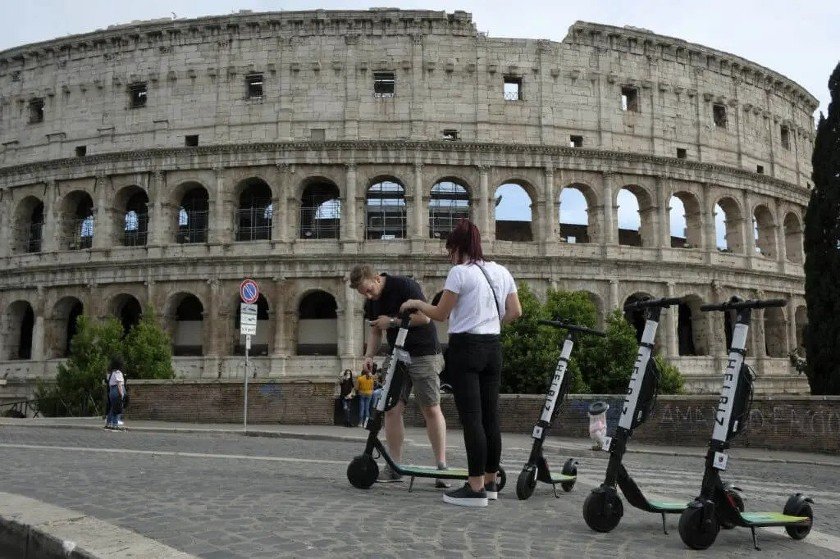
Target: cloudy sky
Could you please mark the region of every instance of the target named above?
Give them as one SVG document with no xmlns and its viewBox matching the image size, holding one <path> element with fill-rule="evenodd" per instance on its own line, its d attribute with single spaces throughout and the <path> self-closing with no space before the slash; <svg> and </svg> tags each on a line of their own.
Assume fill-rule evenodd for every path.
<svg viewBox="0 0 840 559">
<path fill-rule="evenodd" d="M 189 18 L 232 13 L 244 9 L 263 11 L 321 9 L 364 9 L 380 5 L 407 9 L 462 10 L 471 12 L 477 28 L 493 37 L 540 38 L 561 41 L 572 23 L 582 20 L 621 26 L 628 25 L 649 29 L 658 34 L 676 37 L 741 56 L 783 74 L 803 86 L 820 100 L 820 111 L 826 111 L 828 103 L 827 78 L 840 59 L 840 0 L 589 0 L 519 1 L 481 0 L 442 1 L 438 0 L 409 1 L 391 0 L 357 1 L 184 0 L 66 0 L 42 0 L 27 2 L 0 1 L 0 50 L 20 45 L 104 28 L 108 25 L 155 18 Z M 515 192 L 509 192 L 499 207 L 500 214 L 507 213 L 516 199 Z M 619 221 L 630 227 L 635 212 L 620 211 Z"/>
</svg>

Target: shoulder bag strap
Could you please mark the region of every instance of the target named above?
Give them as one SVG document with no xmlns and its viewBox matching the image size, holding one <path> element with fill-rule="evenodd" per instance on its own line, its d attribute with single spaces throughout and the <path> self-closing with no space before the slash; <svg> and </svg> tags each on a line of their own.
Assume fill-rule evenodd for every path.
<svg viewBox="0 0 840 559">
<path fill-rule="evenodd" d="M 488 283 L 493 294 L 495 305 L 496 303 L 497 312 L 501 324 L 501 312 L 498 300 L 496 296 L 495 290 L 493 288 L 489 275 L 483 266 L 479 265 L 476 262 L 476 266 L 480 269 Z"/>
</svg>

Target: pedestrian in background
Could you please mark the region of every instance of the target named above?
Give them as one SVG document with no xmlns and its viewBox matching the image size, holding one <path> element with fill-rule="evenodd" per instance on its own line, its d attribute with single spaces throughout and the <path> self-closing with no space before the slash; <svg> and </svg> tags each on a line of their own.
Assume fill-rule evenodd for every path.
<svg viewBox="0 0 840 559">
<path fill-rule="evenodd" d="M 116 429 L 123 428 L 124 424 L 123 419 L 123 401 L 125 394 L 125 379 L 122 370 L 124 366 L 120 357 L 113 357 L 109 365 L 108 384 L 109 405 L 105 428 L 108 429 Z"/>
<path fill-rule="evenodd" d="M 357 378 L 356 385 L 356 392 L 358 397 L 359 407 L 359 418 L 361 427 L 365 427 L 370 415 L 370 406 L 373 394 L 375 381 L 370 369 L 365 369 L 361 375 Z"/>
<path fill-rule="evenodd" d="M 344 423 L 345 427 L 352 427 L 351 416 L 351 406 L 355 391 L 354 387 L 353 372 L 349 369 L 345 369 L 340 380 L 340 387 L 339 398 L 340 398 L 344 415 Z"/>
<path fill-rule="evenodd" d="M 449 342 L 447 354 L 447 368 L 462 426 L 468 462 L 468 482 L 462 487 L 445 493 L 443 499 L 447 503 L 465 506 L 487 506 L 488 499 L 497 499 L 498 489 L 496 480 L 501 454 L 501 441 L 498 399 L 502 364 L 501 325 L 517 319 L 522 313 L 515 283 L 510 273 L 504 266 L 484 260 L 479 230 L 472 222 L 463 218 L 448 236 L 446 246 L 452 267 L 447 276 L 442 297 L 436 306 L 417 299 L 405 301 L 399 310 L 417 309 L 432 320 L 449 322 Z"/>
</svg>

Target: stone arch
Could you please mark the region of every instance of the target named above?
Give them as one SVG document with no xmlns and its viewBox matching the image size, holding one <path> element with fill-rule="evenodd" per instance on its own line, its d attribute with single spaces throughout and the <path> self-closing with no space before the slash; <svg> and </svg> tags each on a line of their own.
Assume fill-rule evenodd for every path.
<svg viewBox="0 0 840 559">
<path fill-rule="evenodd" d="M 115 211 L 114 230 L 118 232 L 119 243 L 125 246 L 146 246 L 148 239 L 148 208 L 149 200 L 147 192 L 141 187 L 136 185 L 130 185 L 119 190 L 115 197 Z"/>
<path fill-rule="evenodd" d="M 92 247 L 95 223 L 95 214 L 93 200 L 89 193 L 83 190 L 75 190 L 64 196 L 60 205 L 61 209 L 60 248 L 70 250 L 88 249 Z"/>
<path fill-rule="evenodd" d="M 270 186 L 265 180 L 255 177 L 250 177 L 238 182 L 234 190 L 237 201 L 237 208 L 235 212 L 235 241 L 271 240 L 272 223 L 274 207 L 272 190 Z"/>
<path fill-rule="evenodd" d="M 804 355 L 806 338 L 807 334 L 808 324 L 807 306 L 801 305 L 796 307 L 795 313 L 796 339 L 795 341 L 797 349 Z"/>
<path fill-rule="evenodd" d="M 25 196 L 17 206 L 14 216 L 14 228 L 13 251 L 20 253 L 34 253 L 41 252 L 45 219 L 44 202 L 35 196 Z"/>
<path fill-rule="evenodd" d="M 337 305 L 335 297 L 326 291 L 319 289 L 307 291 L 301 297 L 297 306 L 298 313 L 297 328 L 297 355 L 338 355 L 338 330 Z"/>
<path fill-rule="evenodd" d="M 369 240 L 374 239 L 399 239 L 406 238 L 407 231 L 406 222 L 407 211 L 405 197 L 405 186 L 394 177 L 386 176 L 374 179 L 373 183 L 367 188 L 365 202 L 365 238 Z"/>
<path fill-rule="evenodd" d="M 50 318 L 51 324 L 49 330 L 52 341 L 50 353 L 52 358 L 62 358 L 70 356 L 71 342 L 77 331 L 77 323 L 78 317 L 84 313 L 84 306 L 81 300 L 73 296 L 65 296 L 58 300 L 54 306 Z"/>
<path fill-rule="evenodd" d="M 188 181 L 179 185 L 176 189 L 176 196 L 174 221 L 176 226 L 176 241 L 181 244 L 204 243 L 208 241 L 209 217 L 209 192 L 200 182 Z"/>
<path fill-rule="evenodd" d="M 445 240 L 456 224 L 461 219 L 469 219 L 471 207 L 471 193 L 465 182 L 452 177 L 446 177 L 435 182 L 429 191 L 429 232 L 431 238 Z"/>
<path fill-rule="evenodd" d="M 535 191 L 532 185 L 525 181 L 519 180 L 510 180 L 501 183 L 494 192 L 494 207 L 495 239 L 501 241 L 530 242 L 534 240 L 534 226 L 533 203 Z"/>
<path fill-rule="evenodd" d="M 257 332 L 255 336 L 252 336 L 250 356 L 264 356 L 269 354 L 270 347 L 270 331 L 269 326 L 270 314 L 270 309 L 269 302 L 263 293 L 260 294 L 256 303 L 257 307 Z M 245 337 L 239 334 L 241 310 L 240 300 L 237 296 L 235 300 L 234 325 L 236 339 L 233 354 L 236 355 L 245 355 Z"/>
<path fill-rule="evenodd" d="M 171 334 L 173 356 L 202 356 L 204 352 L 204 305 L 199 297 L 189 292 L 180 292 L 171 296 L 166 306 L 167 310 L 164 317 L 168 330 Z"/>
<path fill-rule="evenodd" d="M 143 313 L 142 305 L 135 296 L 127 293 L 122 293 L 112 297 L 108 305 L 108 312 L 120 321 L 125 335 L 138 323 Z"/>
<path fill-rule="evenodd" d="M 769 209 L 766 205 L 759 204 L 754 209 L 752 222 L 756 253 L 760 254 L 768 258 L 773 258 L 776 254 L 776 227 L 773 216 Z"/>
<path fill-rule="evenodd" d="M 803 230 L 800 219 L 796 213 L 792 212 L 788 212 L 785 216 L 784 221 L 785 250 L 787 260 L 796 263 L 803 263 Z"/>
<path fill-rule="evenodd" d="M 702 244 L 702 232 L 700 204 L 696 196 L 692 193 L 684 191 L 678 191 L 673 194 L 669 200 L 670 234 L 670 243 L 665 245 L 674 248 L 700 248 Z"/>
<path fill-rule="evenodd" d="M 624 185 L 616 195 L 616 204 L 619 244 L 621 245 L 654 247 L 653 207 L 652 198 L 646 189 L 638 185 Z"/>
<path fill-rule="evenodd" d="M 683 297 L 683 302 L 676 307 L 677 317 L 677 335 L 678 355 L 683 356 L 701 356 L 710 354 L 710 336 L 709 315 L 699 310 L 703 302 L 701 296 L 691 294 Z"/>
<path fill-rule="evenodd" d="M 600 241 L 597 220 L 590 219 L 592 214 L 591 209 L 598 207 L 598 198 L 596 193 L 589 185 L 582 183 L 572 183 L 562 188 L 558 196 L 559 204 L 558 216 L 561 240 L 571 243 L 591 243 Z"/>
<path fill-rule="evenodd" d="M 645 299 L 652 298 L 651 294 L 644 292 L 635 292 L 626 298 L 621 307 L 627 322 L 635 329 L 637 341 L 640 341 L 645 327 L 645 314 L 643 310 L 624 310 L 624 307 L 632 303 Z"/>
<path fill-rule="evenodd" d="M 10 360 L 27 360 L 32 359 L 33 338 L 35 319 L 34 312 L 31 304 L 25 300 L 16 300 L 8 305 L 6 313 L 7 323 L 6 342 L 7 353 L 6 358 Z"/>
<path fill-rule="evenodd" d="M 777 307 L 771 307 L 763 309 L 764 317 L 764 337 L 765 353 L 768 357 L 779 358 L 787 357 L 788 352 L 787 333 L 787 324 L 784 309 Z"/>
<path fill-rule="evenodd" d="M 302 184 L 299 222 L 300 226 L 299 235 L 300 239 L 339 239 L 341 226 L 341 197 L 339 187 L 331 180 L 321 177 L 311 177 L 304 180 Z"/>
<path fill-rule="evenodd" d="M 716 246 L 719 251 L 740 254 L 744 253 L 742 226 L 743 222 L 740 207 L 736 200 L 730 197 L 723 197 L 717 201 L 714 207 L 714 212 L 716 239 Z"/>
</svg>

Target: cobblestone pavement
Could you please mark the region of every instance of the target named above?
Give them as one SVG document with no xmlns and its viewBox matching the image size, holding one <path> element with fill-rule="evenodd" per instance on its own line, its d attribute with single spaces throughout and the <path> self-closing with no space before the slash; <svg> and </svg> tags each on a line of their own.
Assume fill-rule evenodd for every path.
<svg viewBox="0 0 840 559">
<path fill-rule="evenodd" d="M 515 479 L 527 455 L 528 437 L 506 435 L 503 459 L 510 477 L 507 489 L 487 509 L 464 509 L 442 503 L 440 491 L 433 488 L 430 480 L 418 480 L 412 493 L 407 492 L 407 483 L 378 485 L 367 491 L 352 488 L 345 477 L 346 464 L 363 446 L 353 441 L 245 437 L 230 433 L 159 433 L 132 431 L 117 433 L 86 429 L 0 426 L 0 491 L 19 494 L 101 518 L 185 552 L 208 558 L 361 556 L 366 557 L 693 557 L 703 555 L 685 549 L 676 530 L 677 516 L 668 517 L 669 535 L 662 534 L 659 517 L 626 506 L 620 526 L 610 534 L 593 534 L 581 519 L 581 506 L 590 489 L 602 480 L 607 455 L 581 452 L 579 481 L 574 490 L 555 499 L 549 486 L 540 483 L 528 502 L 515 499 Z M 840 490 L 837 486 L 839 468 L 820 465 L 779 464 L 732 460 L 726 478 L 743 487 L 748 510 L 781 510 L 789 493 L 802 490 L 815 498 L 815 530 L 805 541 L 795 542 L 779 531 L 760 530 L 761 557 L 840 557 Z M 699 490 L 702 460 L 695 457 L 633 454 L 625 461 L 642 489 L 657 497 L 692 498 Z M 722 531 L 711 551 L 734 557 L 755 557 L 748 530 Z M 418 436 L 409 441 L 405 454 L 408 462 L 423 463 L 431 456 L 427 443 Z M 450 432 L 450 465 L 465 464 L 459 432 Z M 549 449 L 548 460 L 558 466 L 570 455 Z"/>
</svg>

